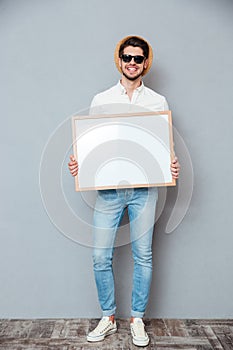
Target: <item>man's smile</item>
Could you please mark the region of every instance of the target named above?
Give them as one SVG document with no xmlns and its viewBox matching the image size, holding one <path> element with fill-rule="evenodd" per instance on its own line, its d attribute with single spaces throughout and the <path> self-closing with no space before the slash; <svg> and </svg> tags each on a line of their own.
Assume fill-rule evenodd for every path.
<svg viewBox="0 0 233 350">
<path fill-rule="evenodd" d="M 134 66 L 130 66 L 126 67 L 127 70 L 131 72 L 136 72 L 138 69 L 138 67 Z"/>
</svg>

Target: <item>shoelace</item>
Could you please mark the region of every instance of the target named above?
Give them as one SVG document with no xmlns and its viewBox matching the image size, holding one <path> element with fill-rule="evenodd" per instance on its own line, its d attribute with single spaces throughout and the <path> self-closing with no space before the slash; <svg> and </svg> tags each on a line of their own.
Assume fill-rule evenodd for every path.
<svg viewBox="0 0 233 350">
<path fill-rule="evenodd" d="M 144 337 L 145 335 L 144 325 L 141 319 L 135 319 L 133 323 L 132 324 L 132 329 L 135 335 L 140 337 Z"/>
<path fill-rule="evenodd" d="M 103 317 L 100 321 L 98 325 L 95 330 L 95 332 L 97 332 L 101 333 L 105 331 L 111 324 L 109 323 L 111 322 L 107 316 L 107 318 Z"/>
</svg>

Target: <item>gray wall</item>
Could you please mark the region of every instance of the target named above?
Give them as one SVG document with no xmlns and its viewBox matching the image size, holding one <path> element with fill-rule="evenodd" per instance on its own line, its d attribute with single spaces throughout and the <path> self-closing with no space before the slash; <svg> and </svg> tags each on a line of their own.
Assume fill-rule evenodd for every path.
<svg viewBox="0 0 233 350">
<path fill-rule="evenodd" d="M 54 132 L 60 124 L 77 111 L 87 108 L 94 94 L 114 84 L 119 77 L 113 63 L 113 53 L 116 42 L 126 35 L 137 34 L 146 37 L 155 49 L 154 66 L 144 82 L 152 88 L 166 96 L 173 113 L 174 124 L 189 150 L 194 171 L 194 189 L 192 199 L 185 218 L 171 234 L 166 234 L 165 229 L 177 194 L 175 189 L 169 189 L 165 208 L 156 225 L 154 240 L 154 272 L 150 300 L 146 316 L 151 317 L 195 318 L 233 317 L 232 295 L 233 291 L 232 266 L 233 262 L 232 207 L 232 145 L 232 92 L 233 70 L 232 49 L 233 25 L 232 19 L 233 3 L 229 0 L 198 0 L 194 1 L 176 0 L 137 0 L 133 2 L 101 0 L 49 0 L 0 0 L 0 47 L 1 176 L 0 317 L 26 318 L 37 317 L 100 317 L 91 264 L 91 248 L 67 238 L 61 231 L 62 222 L 67 219 L 57 198 L 56 188 L 48 195 L 54 198 L 54 214 L 50 213 L 42 202 L 39 180 L 42 152 L 55 133 L 57 137 L 57 156 L 61 139 L 65 138 L 67 143 L 71 144 L 71 131 L 69 122 L 65 123 L 64 133 Z M 117 288 L 118 316 L 129 317 L 130 303 L 132 263 L 129 244 L 115 250 L 115 271 Z M 80 195 L 74 192 L 73 181 L 63 163 L 62 182 L 66 199 L 72 209 L 89 221 L 93 212 Z M 90 227 L 80 224 L 76 229 L 82 237 L 90 237 Z M 45 167 L 44 180 L 47 168 L 48 183 L 57 172 Z M 61 155 L 61 160 L 66 162 L 70 149 Z M 56 222 L 53 215 L 60 216 L 60 223 Z"/>
</svg>

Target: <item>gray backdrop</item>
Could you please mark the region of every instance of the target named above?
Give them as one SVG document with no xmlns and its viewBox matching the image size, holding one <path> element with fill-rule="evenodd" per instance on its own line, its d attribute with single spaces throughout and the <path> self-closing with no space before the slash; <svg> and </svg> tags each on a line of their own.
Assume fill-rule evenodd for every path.
<svg viewBox="0 0 233 350">
<path fill-rule="evenodd" d="M 69 176 L 66 165 L 70 149 L 60 153 L 59 146 L 64 138 L 67 144 L 71 144 L 71 131 L 69 118 L 64 129 L 57 127 L 73 114 L 88 107 L 94 94 L 115 84 L 119 77 L 113 61 L 113 51 L 118 40 L 129 34 L 141 35 L 149 40 L 155 51 L 154 65 L 144 82 L 153 89 L 166 96 L 173 113 L 174 125 L 184 141 L 190 154 L 194 171 L 194 188 L 191 202 L 185 217 L 178 227 L 170 234 L 166 234 L 166 225 L 177 195 L 177 189 L 168 189 L 165 209 L 157 222 L 153 244 L 154 266 L 151 294 L 146 316 L 151 317 L 196 318 L 233 317 L 232 297 L 233 293 L 232 270 L 233 259 L 232 210 L 232 173 L 232 141 L 233 21 L 233 2 L 229 0 L 198 0 L 194 1 L 176 0 L 119 1 L 99 0 L 39 0 L 0 0 L 0 9 L 1 159 L 1 180 L 0 317 L 26 318 L 37 317 L 99 317 L 100 313 L 92 270 L 91 248 L 84 245 L 85 235 L 90 236 L 90 228 L 85 222 L 90 220 L 92 211 L 79 194 L 75 193 L 73 179 Z M 54 210 L 52 214 L 45 207 L 42 200 L 39 182 L 42 155 L 47 143 L 55 134 L 57 151 L 53 151 L 54 158 L 61 153 L 62 183 L 67 202 L 77 215 L 85 218 L 84 223 L 76 228 L 83 240 L 80 244 L 62 234 L 59 227 L 67 218 L 61 206 L 52 180 L 56 178 L 56 168 L 45 166 L 43 176 L 45 194 L 53 198 Z M 114 262 L 117 291 L 118 316 L 128 317 L 130 309 L 132 262 L 129 244 L 116 249 Z M 46 189 L 46 175 L 49 183 Z M 94 202 L 89 193 L 89 201 Z"/>
</svg>

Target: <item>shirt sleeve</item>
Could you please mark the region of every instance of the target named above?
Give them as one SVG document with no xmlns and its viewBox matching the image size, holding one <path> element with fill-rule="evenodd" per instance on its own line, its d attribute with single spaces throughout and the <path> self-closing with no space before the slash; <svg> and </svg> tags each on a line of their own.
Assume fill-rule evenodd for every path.
<svg viewBox="0 0 233 350">
<path fill-rule="evenodd" d="M 164 111 L 165 111 L 169 110 L 169 106 L 167 102 L 166 98 L 164 98 Z"/>
<path fill-rule="evenodd" d="M 95 95 L 93 99 L 92 100 L 89 110 L 89 114 L 91 115 L 96 114 L 101 114 L 101 105 L 99 101 L 98 103 L 98 95 Z"/>
<path fill-rule="evenodd" d="M 91 103 L 90 108 L 92 108 L 98 105 L 96 96 L 93 97 L 95 98 L 93 98 Z"/>
</svg>

